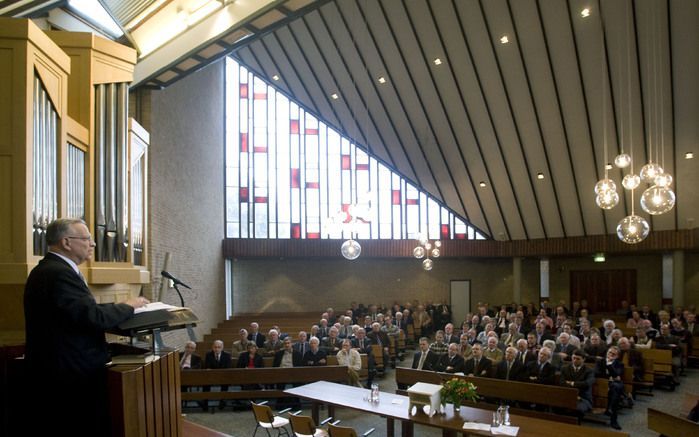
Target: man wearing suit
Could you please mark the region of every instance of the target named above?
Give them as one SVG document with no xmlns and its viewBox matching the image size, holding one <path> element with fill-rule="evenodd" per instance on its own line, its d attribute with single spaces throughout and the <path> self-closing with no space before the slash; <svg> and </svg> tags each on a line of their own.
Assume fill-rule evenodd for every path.
<svg viewBox="0 0 699 437">
<path fill-rule="evenodd" d="M 562 332 L 559 336 L 559 342 L 556 347 L 554 353 L 558 354 L 561 360 L 569 360 L 571 355 L 576 349 L 570 342 L 570 336 L 567 332 Z"/>
<path fill-rule="evenodd" d="M 595 380 L 595 375 L 593 370 L 586 367 L 584 363 L 584 352 L 578 349 L 572 354 L 572 363 L 564 365 L 561 371 L 559 382 L 561 386 L 576 388 L 578 391 L 578 398 L 576 410 L 581 417 L 592 408 L 592 390 Z"/>
<path fill-rule="evenodd" d="M 536 337 L 536 341 L 539 346 L 543 346 L 543 342 L 546 340 L 556 340 L 546 329 L 546 323 L 540 322 L 536 324 L 534 333 Z"/>
<path fill-rule="evenodd" d="M 78 219 L 57 219 L 48 226 L 45 234 L 48 253 L 31 272 L 26 283 L 24 298 L 24 309 L 26 332 L 25 362 L 34 393 L 42 393 L 42 402 L 47 402 L 49 418 L 32 423 L 34 434 L 48 434 L 58 427 L 69 429 L 76 435 L 102 436 L 110 434 L 106 370 L 109 354 L 104 332 L 133 317 L 134 309 L 149 303 L 144 297 L 131 298 L 122 303 L 112 304 L 97 304 L 78 268 L 84 262 L 92 257 L 95 244 L 85 223 Z"/>
<path fill-rule="evenodd" d="M 372 323 L 372 328 L 371 332 L 367 333 L 367 337 L 371 340 L 373 344 L 381 346 L 383 353 L 383 358 L 384 366 L 387 366 L 389 362 L 389 349 L 390 341 L 388 335 L 384 332 L 380 330 L 381 326 L 378 322 Z M 393 363 L 393 367 L 395 368 L 395 363 Z"/>
<path fill-rule="evenodd" d="M 334 355 L 341 349 L 342 341 L 338 336 L 339 330 L 334 326 L 329 329 L 329 335 L 322 341 L 321 346 L 326 353 Z"/>
<path fill-rule="evenodd" d="M 464 371 L 462 372 L 469 376 L 489 377 L 492 361 L 489 359 L 484 357 L 481 343 L 475 343 L 472 347 L 472 353 L 473 357 L 469 360 L 465 362 Z"/>
<path fill-rule="evenodd" d="M 617 430 L 621 429 L 617 419 L 621 399 L 624 394 L 624 385 L 622 378 L 624 371 L 624 364 L 618 359 L 619 355 L 619 349 L 615 346 L 611 346 L 607 352 L 606 360 L 601 360 L 597 362 L 595 371 L 596 377 L 608 379 L 608 399 L 607 408 L 605 414 L 610 416 L 610 426 Z"/>
<path fill-rule="evenodd" d="M 526 339 L 522 338 L 516 342 L 516 346 L 517 352 L 516 360 L 518 361 L 526 368 L 531 361 L 536 361 L 537 355 L 535 352 L 528 349 L 528 343 Z"/>
<path fill-rule="evenodd" d="M 212 350 L 206 353 L 204 361 L 204 369 L 221 369 L 232 368 L 232 360 L 231 355 L 223 350 L 224 345 L 222 340 L 215 340 L 212 345 Z M 228 391 L 228 385 L 221 385 L 221 391 L 223 392 Z M 225 402 L 223 399 L 219 404 L 219 409 L 225 408 Z M 210 386 L 204 386 L 203 391 L 207 392 L 210 391 Z M 208 411 L 208 405 L 204 405 L 204 410 Z"/>
<path fill-rule="evenodd" d="M 505 352 L 505 356 L 503 360 L 498 363 L 496 368 L 495 375 L 497 379 L 512 381 L 521 381 L 524 377 L 525 368 L 520 362 L 516 360 L 517 349 L 513 347 L 508 347 Z"/>
<path fill-rule="evenodd" d="M 180 367 L 182 370 L 189 369 L 200 369 L 202 365 L 202 358 L 195 353 L 196 349 L 196 343 L 192 341 L 188 341 L 185 345 L 184 352 L 180 352 Z"/>
<path fill-rule="evenodd" d="M 413 357 L 412 368 L 414 369 L 435 371 L 437 363 L 439 358 L 438 355 L 431 351 L 429 347 L 429 339 L 426 337 L 421 337 L 419 343 L 420 351 L 415 353 Z"/>
<path fill-rule="evenodd" d="M 262 348 L 266 340 L 265 336 L 259 332 L 259 324 L 253 321 L 250 325 L 250 332 L 248 336 L 248 340 L 252 341 L 256 344 L 258 348 Z"/>
<path fill-rule="evenodd" d="M 452 323 L 447 323 L 444 328 L 444 343 L 449 344 L 454 343 L 459 344 L 460 340 L 459 336 L 454 334 L 454 327 Z"/>
<path fill-rule="evenodd" d="M 306 352 L 311 348 L 307 340 L 308 336 L 305 331 L 300 331 L 298 335 L 298 341 L 292 345 L 293 349 L 299 352 L 302 358 Z"/>
<path fill-rule="evenodd" d="M 454 343 L 449 344 L 449 345 L 447 354 L 442 355 L 437 366 L 438 370 L 443 372 L 450 373 L 463 373 L 464 369 L 465 362 L 463 357 L 459 353 L 459 346 Z"/>
<path fill-rule="evenodd" d="M 237 360 L 239 356 L 243 353 L 247 351 L 247 344 L 251 341 L 248 338 L 248 332 L 244 329 L 239 329 L 239 339 L 234 342 L 232 347 L 231 354 L 233 360 Z"/>
<path fill-rule="evenodd" d="M 368 374 L 367 387 L 370 388 L 376 374 L 375 361 L 371 345 L 372 345 L 372 341 L 366 337 L 366 332 L 364 328 L 359 328 L 356 333 L 355 337 L 351 339 L 353 349 L 354 347 L 361 354 L 367 354 Z"/>
<path fill-rule="evenodd" d="M 555 385 L 555 370 L 553 366 L 549 361 L 551 357 L 552 351 L 546 347 L 542 347 L 539 351 L 538 357 L 536 361 L 532 361 L 527 365 L 528 382 L 549 385 Z"/>
<path fill-rule="evenodd" d="M 305 366 L 321 366 L 327 364 L 327 353 L 319 347 L 320 342 L 317 337 L 311 337 L 309 344 L 310 348 L 305 354 L 302 359 L 302 364 Z"/>
</svg>

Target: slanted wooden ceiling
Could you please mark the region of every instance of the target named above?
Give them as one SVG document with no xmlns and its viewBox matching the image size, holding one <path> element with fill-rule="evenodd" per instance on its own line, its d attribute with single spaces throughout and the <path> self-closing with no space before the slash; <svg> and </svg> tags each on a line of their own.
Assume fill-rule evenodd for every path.
<svg viewBox="0 0 699 437">
<path fill-rule="evenodd" d="M 139 78 L 137 85 L 166 86 L 229 53 L 305 107 L 351 138 L 495 240 L 525 240 L 614 234 L 618 222 L 632 211 L 632 194 L 625 192 L 616 208 L 605 212 L 596 206 L 593 186 L 605 173 L 604 166 L 622 150 L 633 155 L 635 173 L 651 157 L 673 175 L 677 206 L 666 215 L 651 217 L 639 208 L 640 189 L 633 196 L 635 213 L 648 218 L 652 231 L 694 228 L 699 211 L 697 159 L 684 159 L 687 152 L 699 153 L 699 0 L 278 0 L 210 41 L 203 38 L 194 50 L 170 50 L 171 57 Z M 132 7 L 115 12 L 127 16 L 149 1 L 128 0 Z M 620 185 L 623 172 L 615 168 L 608 173 Z"/>
</svg>

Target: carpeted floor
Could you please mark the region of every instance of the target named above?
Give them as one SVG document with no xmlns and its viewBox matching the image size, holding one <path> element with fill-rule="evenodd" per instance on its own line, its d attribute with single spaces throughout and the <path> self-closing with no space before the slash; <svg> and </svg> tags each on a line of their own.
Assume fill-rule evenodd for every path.
<svg viewBox="0 0 699 437">
<path fill-rule="evenodd" d="M 623 409 L 619 417 L 619 422 L 625 432 L 634 437 L 657 436 L 657 433 L 647 430 L 647 408 L 651 407 L 674 414 L 679 414 L 683 399 L 683 393 L 690 393 L 699 397 L 699 369 L 687 369 L 686 376 L 681 377 L 681 385 L 671 392 L 659 389 L 653 389 L 654 397 L 638 396 L 633 409 Z M 211 402 L 210 412 L 206 413 L 197 407 L 186 407 L 183 412 L 188 420 L 235 437 L 251 437 L 255 428 L 255 421 L 251 410 L 236 411 L 230 406 L 223 410 L 217 410 L 215 402 Z M 370 436 L 379 437 L 385 436 L 385 420 L 377 416 L 362 413 L 348 409 L 337 409 L 337 418 L 342 420 L 341 424 L 354 427 L 358 432 L 363 432 L 371 428 L 377 429 Z M 393 370 L 389 370 L 382 378 L 375 380 L 379 383 L 381 391 L 388 392 L 394 392 L 396 388 Z M 417 425 L 415 429 L 415 435 L 419 437 L 441 436 L 441 430 Z M 605 424 L 589 421 L 584 421 L 583 426 L 608 428 Z M 411 362 L 412 358 L 409 353 L 401 364 L 406 365 Z M 310 408 L 304 408 L 304 414 L 310 415 Z M 551 435 L 555 434 L 555 425 L 552 421 L 552 431 Z"/>
</svg>

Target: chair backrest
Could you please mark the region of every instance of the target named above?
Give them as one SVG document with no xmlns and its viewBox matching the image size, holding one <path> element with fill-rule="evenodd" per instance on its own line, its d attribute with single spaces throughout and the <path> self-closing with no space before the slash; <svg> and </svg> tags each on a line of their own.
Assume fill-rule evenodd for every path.
<svg viewBox="0 0 699 437">
<path fill-rule="evenodd" d="M 328 424 L 328 429 L 330 437 L 358 437 L 354 429 L 350 427 L 345 427 L 337 426 L 332 424 Z"/>
<path fill-rule="evenodd" d="M 305 416 L 290 414 L 289 418 L 292 430 L 296 435 L 313 436 L 316 431 L 316 426 L 313 420 L 310 416 Z"/>
<path fill-rule="evenodd" d="M 274 422 L 274 416 L 271 408 L 266 405 L 262 405 L 251 402 L 252 407 L 255 418 L 258 423 L 270 423 L 270 424 Z"/>
</svg>

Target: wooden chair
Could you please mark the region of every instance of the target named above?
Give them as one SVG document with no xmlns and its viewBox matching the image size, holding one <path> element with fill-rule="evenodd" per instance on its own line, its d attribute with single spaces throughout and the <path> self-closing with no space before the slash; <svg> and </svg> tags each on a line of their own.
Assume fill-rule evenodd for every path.
<svg viewBox="0 0 699 437">
<path fill-rule="evenodd" d="M 272 436 L 269 430 L 277 430 L 277 436 L 281 436 L 283 432 L 287 437 L 291 437 L 286 427 L 290 423 L 289 419 L 279 416 L 275 416 L 272 410 L 269 406 L 265 405 L 266 401 L 262 403 L 257 403 L 251 402 L 253 411 L 257 424 L 253 436 L 254 437 L 259 428 L 264 429 L 267 433 L 268 437 Z"/>
<path fill-rule="evenodd" d="M 322 428 L 317 428 L 311 416 L 304 416 L 297 414 L 290 414 L 289 419 L 292 431 L 296 437 L 328 437 L 328 431 Z M 327 418 L 322 424 L 330 420 L 332 418 Z"/>
<path fill-rule="evenodd" d="M 382 346 L 375 344 L 370 345 L 372 349 L 372 353 L 374 360 L 375 368 L 378 373 L 384 373 L 387 363 L 384 363 L 384 359 L 383 350 Z"/>
<path fill-rule="evenodd" d="M 357 433 L 353 428 L 349 427 L 337 426 L 335 421 L 335 424 L 328 424 L 328 428 L 330 437 L 358 437 Z M 362 434 L 362 437 L 365 437 L 372 433 L 376 428 L 372 428 Z"/>
</svg>

